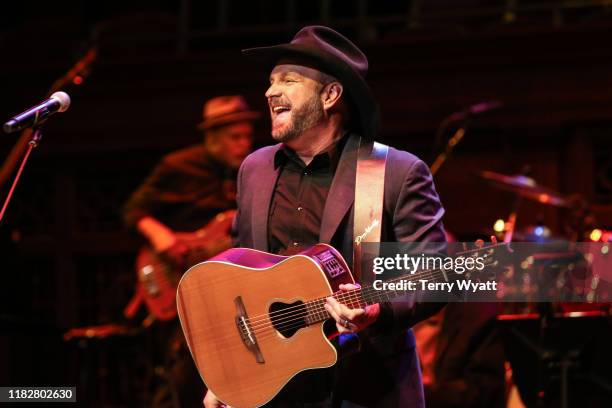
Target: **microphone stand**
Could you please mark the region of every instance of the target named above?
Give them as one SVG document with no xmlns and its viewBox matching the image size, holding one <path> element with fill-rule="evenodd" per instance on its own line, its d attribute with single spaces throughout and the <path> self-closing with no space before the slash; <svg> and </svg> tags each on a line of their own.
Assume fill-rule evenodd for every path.
<svg viewBox="0 0 612 408">
<path fill-rule="evenodd" d="M 19 156 L 23 151 L 22 162 L 0 212 L 0 223 L 1 223 L 16 186 L 19 180 L 24 167 L 32 150 L 36 147 L 42 138 L 42 134 L 39 127 L 33 127 L 35 128 L 23 130 L 17 142 L 13 147 L 4 163 L 0 167 L 0 188 L 2 188 L 17 164 Z M 53 83 L 47 95 L 48 98 L 53 92 L 58 91 L 69 84 L 79 75 L 83 76 L 87 75 L 90 65 L 97 59 L 97 48 L 93 46 L 87 50 L 83 57 L 81 58 L 71 67 L 67 73 Z"/>
<path fill-rule="evenodd" d="M 46 95 L 47 99 L 51 94 L 64 88 L 73 82 L 74 78 L 78 76 L 84 77 L 88 74 L 90 65 L 97 59 L 97 48 L 93 46 L 87 50 L 86 54 L 71 67 L 68 72 L 54 82 Z M 21 134 L 16 144 L 15 144 L 4 162 L 0 167 L 0 188 L 3 188 L 16 166 L 21 153 L 25 151 L 28 145 L 28 139 L 32 140 L 31 134 L 33 129 L 25 129 Z"/>
<path fill-rule="evenodd" d="M 459 123 L 459 127 L 454 133 L 452 137 L 447 141 L 444 148 L 433 161 L 430 170 L 434 176 L 444 163 L 450 156 L 456 145 L 460 143 L 468 129 L 472 117 L 502 107 L 503 103 L 494 99 L 493 101 L 485 101 L 474 104 L 460 111 L 454 112 L 443 119 L 436 132 L 434 140 L 434 151 L 440 146 L 445 132 L 451 124 L 455 122 Z"/>
<path fill-rule="evenodd" d="M 451 154 L 456 145 L 462 140 L 466 132 L 467 125 L 462 125 L 457 129 L 453 135 L 449 140 L 446 145 L 444 150 L 438 155 L 432 164 L 430 168 L 432 175 L 436 174 L 440 168 Z"/>
<path fill-rule="evenodd" d="M 11 200 L 16 187 L 21 177 L 23 171 L 31 153 L 33 149 L 37 147 L 39 143 L 42 138 L 42 133 L 39 127 L 33 127 L 31 137 L 26 151 L 25 151 L 23 156 L 18 170 L 16 174 L 10 189 L 6 197 L 2 208 L 0 211 L 0 224 L 3 219 L 8 206 Z"/>
</svg>

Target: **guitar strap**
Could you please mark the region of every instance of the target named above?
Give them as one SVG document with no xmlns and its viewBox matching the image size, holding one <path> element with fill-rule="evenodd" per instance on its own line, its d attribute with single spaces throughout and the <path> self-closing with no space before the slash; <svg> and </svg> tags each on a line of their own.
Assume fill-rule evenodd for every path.
<svg viewBox="0 0 612 408">
<path fill-rule="evenodd" d="M 377 142 L 366 141 L 360 139 L 356 171 L 354 211 L 353 258 L 353 271 L 357 280 L 361 280 L 362 242 L 380 243 L 381 235 L 383 208 L 385 169 L 388 152 L 388 146 Z M 378 247 L 375 252 L 378 253 Z"/>
</svg>

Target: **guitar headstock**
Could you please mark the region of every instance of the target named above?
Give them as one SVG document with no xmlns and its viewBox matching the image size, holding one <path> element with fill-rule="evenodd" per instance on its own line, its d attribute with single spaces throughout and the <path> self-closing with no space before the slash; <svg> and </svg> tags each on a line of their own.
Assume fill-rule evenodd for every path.
<svg viewBox="0 0 612 408">
<path fill-rule="evenodd" d="M 513 251 L 509 243 L 498 242 L 495 236 L 491 236 L 491 241 L 488 243 L 481 239 L 475 241 L 470 249 L 467 243 L 463 243 L 463 251 L 456 254 L 461 256 L 478 259 L 483 266 L 482 269 L 477 270 L 478 274 L 472 277 L 474 270 L 467 270 L 463 277 L 468 278 L 475 278 L 486 281 L 495 280 L 500 267 Z"/>
</svg>

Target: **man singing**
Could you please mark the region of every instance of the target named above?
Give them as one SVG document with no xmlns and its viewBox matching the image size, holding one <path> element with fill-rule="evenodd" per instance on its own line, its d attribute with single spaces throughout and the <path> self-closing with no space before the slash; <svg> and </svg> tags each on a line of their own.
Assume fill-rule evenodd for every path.
<svg viewBox="0 0 612 408">
<path fill-rule="evenodd" d="M 271 68 L 270 85 L 266 93 L 272 124 L 272 137 L 279 143 L 256 151 L 245 159 L 238 174 L 238 213 L 234 224 L 236 245 L 284 255 L 294 254 L 318 242 L 329 243 L 340 251 L 346 260 L 352 260 L 356 163 L 360 140 L 369 141 L 375 137 L 377 121 L 377 105 L 365 80 L 369 64 L 366 56 L 347 38 L 327 27 L 309 26 L 300 30 L 289 44 L 244 50 L 244 54 L 268 63 Z M 338 362 L 332 369 L 307 371 L 295 377 L 267 406 L 282 407 L 319 407 L 330 406 L 353 407 L 423 407 L 424 401 L 420 370 L 411 326 L 436 312 L 440 305 L 409 302 L 376 304 L 363 309 L 351 309 L 329 297 L 325 308 L 334 319 L 339 333 L 358 335 L 359 350 Z M 442 223 L 443 210 L 427 166 L 412 154 L 390 148 L 386 164 L 381 242 L 441 242 L 445 241 Z M 203 402 L 207 408 L 218 406 L 222 403 L 209 390 Z M 342 290 L 355 289 L 354 285 L 343 285 Z"/>
</svg>

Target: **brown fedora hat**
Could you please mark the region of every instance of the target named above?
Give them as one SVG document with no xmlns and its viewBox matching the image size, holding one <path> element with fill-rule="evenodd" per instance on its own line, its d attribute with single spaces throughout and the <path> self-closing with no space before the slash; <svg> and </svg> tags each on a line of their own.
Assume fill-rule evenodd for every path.
<svg viewBox="0 0 612 408">
<path fill-rule="evenodd" d="M 203 107 L 203 121 L 197 125 L 198 130 L 206 130 L 215 127 L 226 125 L 237 122 L 246 121 L 252 121 L 259 118 L 261 114 L 255 111 L 251 111 L 245 99 L 239 95 L 234 95 L 230 96 L 222 96 L 213 98 L 207 101 Z"/>
<path fill-rule="evenodd" d="M 308 65 L 313 65 L 319 70 L 335 77 L 343 84 L 359 116 L 358 125 L 361 129 L 353 129 L 361 132 L 363 136 L 373 138 L 378 124 L 378 107 L 370 89 L 365 80 L 369 64 L 366 56 L 355 44 L 341 34 L 330 28 L 323 26 L 308 26 L 301 29 L 294 37 L 290 43 L 271 46 L 246 49 L 241 52 L 246 55 L 262 58 L 270 64 L 275 64 L 282 59 L 294 59 L 298 61 L 304 61 Z"/>
</svg>

